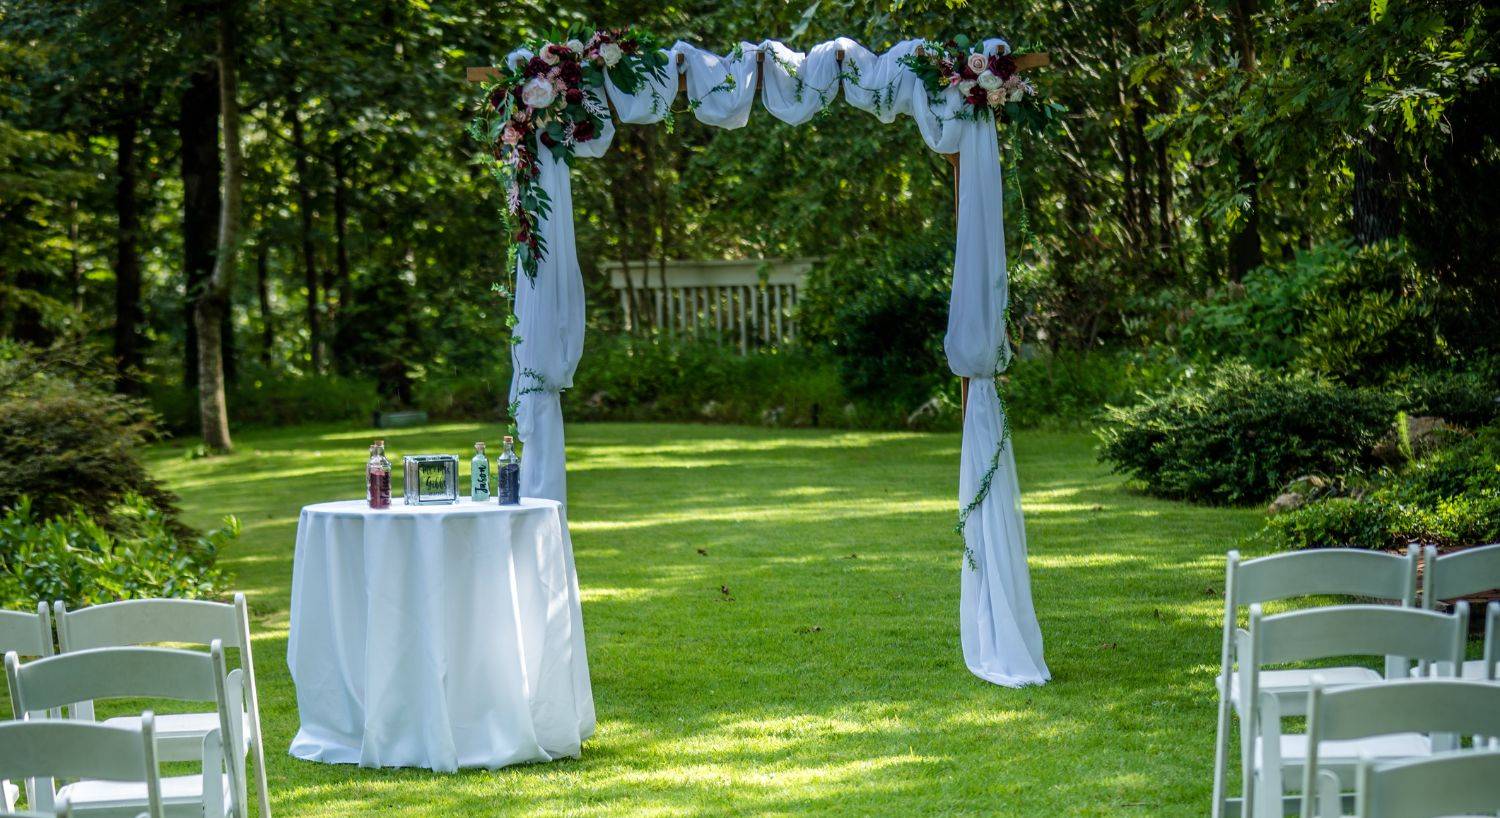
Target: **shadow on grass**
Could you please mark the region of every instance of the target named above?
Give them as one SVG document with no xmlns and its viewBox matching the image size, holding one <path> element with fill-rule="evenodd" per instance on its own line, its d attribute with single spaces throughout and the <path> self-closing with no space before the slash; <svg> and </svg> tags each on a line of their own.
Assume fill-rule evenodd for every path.
<svg viewBox="0 0 1500 818">
<path fill-rule="evenodd" d="M 1094 461 L 1092 440 L 1082 435 L 1019 432 L 1016 441 L 1036 600 L 1054 681 L 1044 688 L 1009 690 L 986 684 L 967 673 L 960 653 L 956 618 L 962 546 L 955 533 L 958 436 L 679 426 L 586 425 L 569 427 L 569 512 L 583 595 L 599 729 L 579 760 L 446 776 L 416 770 L 365 770 L 295 761 L 284 755 L 298 724 L 293 691 L 285 667 L 286 610 L 298 506 L 357 494 L 368 433 L 332 428 L 247 434 L 240 454 L 218 462 L 189 461 L 164 452 L 157 462 L 199 525 L 231 511 L 246 521 L 246 536 L 225 559 L 260 618 L 257 641 L 273 787 L 283 815 L 570 813 L 607 814 L 967 812 L 1014 815 L 1111 814 L 1196 815 L 1207 802 L 1222 552 L 1255 526 L 1255 514 L 1162 502 L 1129 494 Z M 475 438 L 497 436 L 498 426 L 454 425 L 386 434 L 394 452 L 464 451 Z"/>
</svg>

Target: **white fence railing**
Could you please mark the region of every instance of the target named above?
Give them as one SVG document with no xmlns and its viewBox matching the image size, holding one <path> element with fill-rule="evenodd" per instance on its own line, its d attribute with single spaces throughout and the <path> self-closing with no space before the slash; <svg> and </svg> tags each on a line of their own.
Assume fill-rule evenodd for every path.
<svg viewBox="0 0 1500 818">
<path fill-rule="evenodd" d="M 619 295 L 627 331 L 637 332 L 654 326 L 671 335 L 709 337 L 737 344 L 742 353 L 753 347 L 778 345 L 794 340 L 797 334 L 797 305 L 812 259 L 756 259 L 750 260 L 660 261 L 606 262 L 600 265 Z"/>
</svg>

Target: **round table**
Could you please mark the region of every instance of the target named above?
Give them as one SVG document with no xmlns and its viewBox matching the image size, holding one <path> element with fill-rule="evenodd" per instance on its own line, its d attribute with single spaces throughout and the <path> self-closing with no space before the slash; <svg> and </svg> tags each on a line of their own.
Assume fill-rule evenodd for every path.
<svg viewBox="0 0 1500 818">
<path fill-rule="evenodd" d="M 299 759 L 373 767 L 420 767 L 441 771 L 577 757 L 595 725 L 572 549 L 557 501 L 525 498 L 518 507 L 462 500 L 452 505 L 370 507 L 362 500 L 314 504 L 302 509 L 297 533 L 287 659 L 296 690 L 301 725 L 290 751 Z"/>
</svg>

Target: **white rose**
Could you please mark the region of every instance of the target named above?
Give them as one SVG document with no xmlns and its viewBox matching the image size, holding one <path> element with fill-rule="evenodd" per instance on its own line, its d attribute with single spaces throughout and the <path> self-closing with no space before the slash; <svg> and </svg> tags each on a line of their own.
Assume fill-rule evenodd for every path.
<svg viewBox="0 0 1500 818">
<path fill-rule="evenodd" d="M 546 108 L 556 99 L 556 93 L 552 84 L 547 80 L 540 77 L 536 77 L 526 83 L 522 90 L 522 99 L 525 104 L 533 108 Z"/>
<path fill-rule="evenodd" d="M 570 39 L 565 44 L 567 48 L 576 53 L 580 53 L 584 50 L 584 46 L 578 39 Z"/>
<path fill-rule="evenodd" d="M 967 65 L 970 70 L 976 74 L 986 69 L 988 64 L 988 58 L 983 54 L 975 53 L 969 55 L 967 59 Z"/>
<path fill-rule="evenodd" d="M 999 77 L 987 70 L 979 74 L 976 82 L 987 91 L 992 91 L 998 89 L 1004 83 Z"/>
<path fill-rule="evenodd" d="M 548 65 L 557 65 L 559 62 L 559 57 L 555 54 L 550 46 L 543 46 L 540 55 L 542 61 Z"/>
<path fill-rule="evenodd" d="M 976 82 L 972 80 L 964 80 L 958 84 L 957 89 L 962 96 L 968 97 L 973 88 L 976 84 Z"/>
<path fill-rule="evenodd" d="M 607 67 L 613 67 L 620 61 L 623 56 L 623 51 L 619 45 L 613 42 L 604 44 L 599 47 L 599 54 L 604 61 Z"/>
</svg>

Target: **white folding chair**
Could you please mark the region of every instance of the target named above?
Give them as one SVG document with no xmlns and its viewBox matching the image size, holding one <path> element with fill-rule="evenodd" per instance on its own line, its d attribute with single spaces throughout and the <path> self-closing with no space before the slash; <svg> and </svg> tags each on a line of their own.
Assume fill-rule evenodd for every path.
<svg viewBox="0 0 1500 818">
<path fill-rule="evenodd" d="M 1446 816 L 1500 814 L 1500 750 L 1457 750 L 1421 759 L 1382 763 L 1367 759 L 1360 764 L 1357 776 L 1355 815 L 1359 818 L 1442 818 Z"/>
<path fill-rule="evenodd" d="M 1434 546 L 1426 546 L 1422 602 L 1426 609 L 1436 609 L 1438 602 L 1500 588 L 1500 543 L 1472 548 L 1440 556 Z M 1485 679 L 1493 676 L 1498 661 L 1495 628 L 1497 624 L 1494 618 L 1487 616 L 1486 622 L 1485 659 L 1464 662 L 1460 676 L 1469 679 Z"/>
<path fill-rule="evenodd" d="M 1264 666 L 1354 656 L 1402 656 L 1436 662 L 1462 659 L 1467 631 L 1467 605 L 1460 603 L 1453 616 L 1419 609 L 1379 605 L 1332 606 L 1264 616 L 1259 603 L 1251 606 L 1248 629 L 1237 631 L 1236 638 L 1244 705 L 1241 762 L 1242 780 L 1242 816 L 1261 818 L 1280 818 L 1285 812 L 1285 770 L 1299 770 L 1306 755 L 1307 735 L 1282 735 L 1281 718 L 1305 712 L 1305 698 L 1294 713 L 1289 713 L 1284 699 L 1274 691 L 1262 690 L 1259 681 Z M 1430 752 L 1430 746 L 1422 736 L 1402 736 L 1361 747 L 1383 757 L 1403 758 Z M 1403 660 L 1394 670 L 1405 674 L 1410 666 Z"/>
<path fill-rule="evenodd" d="M 244 817 L 242 754 L 225 751 L 241 745 L 241 673 L 225 673 L 222 645 L 214 639 L 208 652 L 158 648 L 101 648 L 67 653 L 21 665 L 14 652 L 5 656 L 15 719 L 40 720 L 48 710 L 83 701 L 117 698 L 148 698 L 214 702 L 216 725 L 199 740 L 202 774 L 162 778 L 157 799 L 174 813 L 187 809 L 206 818 Z M 136 784 L 87 779 L 64 786 L 57 795 L 66 797 L 75 813 L 87 815 L 133 815 L 148 802 L 146 790 Z M 36 782 L 37 806 L 49 809 L 55 801 L 51 786 Z M 74 719 L 53 721 L 81 723 Z"/>
<path fill-rule="evenodd" d="M 64 653 L 79 650 L 160 643 L 210 644 L 214 640 L 239 651 L 247 709 L 243 721 L 241 756 L 248 751 L 253 757 L 261 818 L 271 816 L 247 606 L 243 594 L 236 593 L 232 604 L 196 600 L 164 599 L 130 600 L 68 611 L 61 601 L 54 604 L 60 650 Z M 165 714 L 158 716 L 158 731 L 163 760 L 179 760 L 181 755 L 194 753 L 204 734 L 218 725 L 213 713 Z M 92 706 L 84 701 L 74 714 L 82 718 L 93 718 Z M 131 725 L 133 716 L 106 720 L 105 724 Z"/>
<path fill-rule="evenodd" d="M 1445 678 L 1422 678 L 1329 690 L 1316 678 L 1308 700 L 1306 756 L 1302 768 L 1303 818 L 1313 818 L 1316 798 L 1316 815 L 1340 816 L 1342 789 L 1353 787 L 1354 765 L 1362 758 L 1375 758 L 1378 753 L 1367 745 L 1374 739 L 1409 734 L 1426 734 L 1428 751 L 1414 752 L 1411 757 L 1424 757 L 1434 750 L 1455 749 L 1464 735 L 1500 736 L 1500 686 L 1480 681 Z M 1326 755 L 1336 760 L 1328 764 Z"/>
<path fill-rule="evenodd" d="M 143 805 L 127 815 L 137 815 L 143 807 L 146 818 L 165 818 L 162 797 L 162 784 L 156 754 L 153 716 L 149 711 L 142 715 L 138 730 L 59 719 L 0 722 L 0 776 L 30 779 L 73 778 L 132 783 L 144 794 Z"/>
<path fill-rule="evenodd" d="M 1320 549 L 1287 553 L 1242 562 L 1238 551 L 1229 551 L 1226 562 L 1225 598 L 1222 628 L 1220 673 L 1216 680 L 1219 695 L 1213 785 L 1212 818 L 1222 818 L 1229 802 L 1227 791 L 1230 734 L 1233 714 L 1240 717 L 1242 743 L 1247 735 L 1239 678 L 1235 672 L 1235 637 L 1240 609 L 1253 604 L 1310 596 L 1353 596 L 1395 602 L 1408 606 L 1414 605 L 1417 569 L 1416 547 L 1412 547 L 1404 557 L 1360 549 Z M 1283 669 L 1263 672 L 1258 681 L 1261 690 L 1274 692 L 1283 699 L 1283 706 L 1288 713 L 1301 712 L 1313 671 L 1300 669 Z M 1365 683 L 1381 681 L 1382 674 L 1362 666 L 1320 669 L 1326 678 L 1343 683 Z M 1387 675 L 1396 670 L 1397 656 L 1387 660 Z"/>
<path fill-rule="evenodd" d="M 50 612 L 45 602 L 38 602 L 36 613 L 0 610 L 0 654 L 13 651 L 25 657 L 44 657 L 53 655 L 54 651 Z M 15 810 L 18 791 L 7 781 L 0 777 L 0 810 Z M 28 794 L 28 800 L 34 800 L 34 794 Z"/>
</svg>

